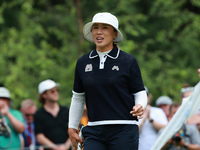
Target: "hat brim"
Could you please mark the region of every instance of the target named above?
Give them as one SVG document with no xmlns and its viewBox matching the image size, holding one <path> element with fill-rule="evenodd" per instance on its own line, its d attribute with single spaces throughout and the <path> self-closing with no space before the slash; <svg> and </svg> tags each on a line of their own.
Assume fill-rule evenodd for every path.
<svg viewBox="0 0 200 150">
<path fill-rule="evenodd" d="M 103 23 L 111 25 L 109 23 L 105 21 L 100 21 L 102 22 L 90 22 L 86 24 L 85 25 L 83 28 L 83 34 L 86 39 L 91 42 L 94 43 L 93 36 L 92 37 L 92 33 L 91 30 L 92 32 L 92 27 L 94 23 Z M 118 32 L 117 36 L 113 41 L 114 43 L 118 43 L 122 41 L 123 40 L 123 36 L 120 30 L 114 27 L 117 31 Z"/>
<path fill-rule="evenodd" d="M 41 94 L 48 90 L 49 90 L 55 87 L 59 87 L 60 85 L 60 83 L 57 83 L 53 84 L 49 86 L 47 87 L 49 88 L 46 88 L 41 91 L 39 91 L 39 94 Z"/>
</svg>

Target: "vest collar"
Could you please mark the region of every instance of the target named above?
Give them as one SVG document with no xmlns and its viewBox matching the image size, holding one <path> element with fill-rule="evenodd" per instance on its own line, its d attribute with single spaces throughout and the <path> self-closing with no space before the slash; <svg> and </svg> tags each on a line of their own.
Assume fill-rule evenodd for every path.
<svg viewBox="0 0 200 150">
<path fill-rule="evenodd" d="M 119 55 L 120 51 L 120 50 L 114 43 L 114 46 L 112 50 L 107 54 L 106 55 L 111 58 L 113 59 L 117 59 Z M 96 49 L 92 51 L 91 51 L 89 55 L 90 60 L 91 59 L 95 58 L 99 56 Z"/>
</svg>

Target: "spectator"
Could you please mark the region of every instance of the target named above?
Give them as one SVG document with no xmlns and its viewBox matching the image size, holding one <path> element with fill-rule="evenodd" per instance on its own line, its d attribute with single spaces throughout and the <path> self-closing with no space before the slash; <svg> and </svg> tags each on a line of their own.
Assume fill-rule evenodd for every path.
<svg viewBox="0 0 200 150">
<path fill-rule="evenodd" d="M 183 125 L 175 135 L 163 146 L 162 150 L 195 150 L 200 150 L 200 136 L 197 128 L 194 126 L 187 124 L 183 124 Z M 180 103 L 173 103 L 170 108 L 170 111 L 172 118 L 180 106 Z"/>
<path fill-rule="evenodd" d="M 170 97 L 166 96 L 160 96 L 156 101 L 156 106 L 162 109 L 164 112 L 168 120 L 169 120 L 170 116 L 170 114 L 169 109 L 172 103 L 172 101 Z"/>
<path fill-rule="evenodd" d="M 25 122 L 25 132 L 23 132 L 22 137 L 23 135 L 24 142 L 24 146 L 27 147 L 32 147 L 39 146 L 39 145 L 36 141 L 35 134 L 34 119 L 33 117 L 37 109 L 37 108 L 33 100 L 29 99 L 26 99 L 22 101 L 21 106 L 21 111 L 23 115 Z"/>
<path fill-rule="evenodd" d="M 85 126 L 86 126 L 89 120 L 88 117 L 86 103 L 84 106 L 83 114 L 81 118 L 80 123 L 81 124 Z"/>
<path fill-rule="evenodd" d="M 11 99 L 9 90 L 4 87 L 0 87 L 0 124 L 1 128 L 0 129 L 3 133 L 4 134 L 0 135 L 0 149 L 20 149 L 21 147 L 21 145 L 19 133 L 20 133 L 24 132 L 25 126 L 24 127 L 23 117 L 20 111 L 16 110 L 14 110 L 11 108 L 9 108 L 9 107 L 11 103 Z"/>
<path fill-rule="evenodd" d="M 184 98 L 188 97 L 193 93 L 194 89 L 194 87 L 191 87 L 187 85 L 185 86 L 181 89 L 181 102 L 185 101 L 184 100 Z"/>
<path fill-rule="evenodd" d="M 38 88 L 39 96 L 39 100 L 42 104 L 43 106 L 38 110 L 36 112 L 34 116 L 35 130 L 36 138 L 39 143 L 45 147 L 49 147 L 54 150 L 65 150 L 70 149 L 71 145 L 71 142 L 68 135 L 68 118 L 69 112 L 68 108 L 63 106 L 59 105 L 58 101 L 59 99 L 59 95 L 57 87 L 58 85 L 52 80 L 48 79 L 48 80 L 43 81 L 39 84 Z"/>
<path fill-rule="evenodd" d="M 197 127 L 200 133 L 200 110 L 198 110 L 193 116 L 188 119 L 186 123 L 196 126 L 197 126 Z M 181 101 L 184 102 L 184 98 L 186 98 L 192 94 L 194 89 L 194 87 L 190 87 L 188 85 L 184 86 L 181 90 Z M 200 73 L 200 69 L 198 69 L 199 74 Z"/>
<path fill-rule="evenodd" d="M 184 98 L 186 98 L 190 96 L 193 92 L 194 91 L 194 87 L 185 86 L 187 87 L 183 87 L 181 90 L 181 98 L 182 104 L 184 102 Z M 191 117 L 187 120 L 188 125 L 189 124 L 196 125 L 194 126 L 200 125 L 200 112 L 199 111 L 196 113 Z"/>
<path fill-rule="evenodd" d="M 73 146 L 77 148 L 77 142 L 83 142 L 79 137 L 77 133 L 78 126 L 81 118 L 84 106 L 84 100 L 86 103 L 89 121 L 86 127 L 83 128 L 84 146 L 84 150 L 111 150 L 115 149 L 138 150 L 139 131 L 138 128 L 138 118 L 143 118 L 143 111 L 146 106 L 147 98 L 142 79 L 139 67 L 136 60 L 132 55 L 128 54 L 121 50 L 113 43 L 118 43 L 123 40 L 123 36 L 118 27 L 118 19 L 110 13 L 105 12 L 103 13 L 98 13 L 93 17 L 92 21 L 86 24 L 83 29 L 85 38 L 90 42 L 95 43 L 96 47 L 93 51 L 84 55 L 78 59 L 75 71 L 75 76 L 72 100 L 70 108 L 69 123 L 69 133 Z"/>
<path fill-rule="evenodd" d="M 151 95 L 146 87 L 145 87 L 147 94 L 148 100 L 148 104 L 144 112 L 144 116 L 142 120 L 141 118 L 139 121 L 140 134 L 139 135 L 139 150 L 150 150 L 153 146 L 156 141 L 158 137 L 158 134 L 159 130 L 166 126 L 168 122 L 167 118 L 164 112 L 161 108 L 153 107 L 150 104 L 151 99 Z"/>
</svg>

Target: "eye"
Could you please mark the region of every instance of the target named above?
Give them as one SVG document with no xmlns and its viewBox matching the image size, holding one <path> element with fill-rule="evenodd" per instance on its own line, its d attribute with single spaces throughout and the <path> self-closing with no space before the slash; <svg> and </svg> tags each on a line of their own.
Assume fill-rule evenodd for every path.
<svg viewBox="0 0 200 150">
<path fill-rule="evenodd" d="M 98 27 L 97 26 L 93 26 L 93 29 L 98 29 Z"/>
<path fill-rule="evenodd" d="M 106 25 L 104 28 L 103 26 L 103 29 L 107 29 Z"/>
</svg>

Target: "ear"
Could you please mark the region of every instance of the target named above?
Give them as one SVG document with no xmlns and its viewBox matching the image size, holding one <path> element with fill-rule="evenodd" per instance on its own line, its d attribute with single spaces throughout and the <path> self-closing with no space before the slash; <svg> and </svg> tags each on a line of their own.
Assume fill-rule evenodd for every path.
<svg viewBox="0 0 200 150">
<path fill-rule="evenodd" d="M 42 96 L 42 98 L 46 99 L 47 96 L 46 93 L 44 93 L 40 96 Z"/>
<path fill-rule="evenodd" d="M 114 39 L 117 37 L 118 33 L 119 32 L 115 31 L 113 36 L 113 40 Z"/>
</svg>

